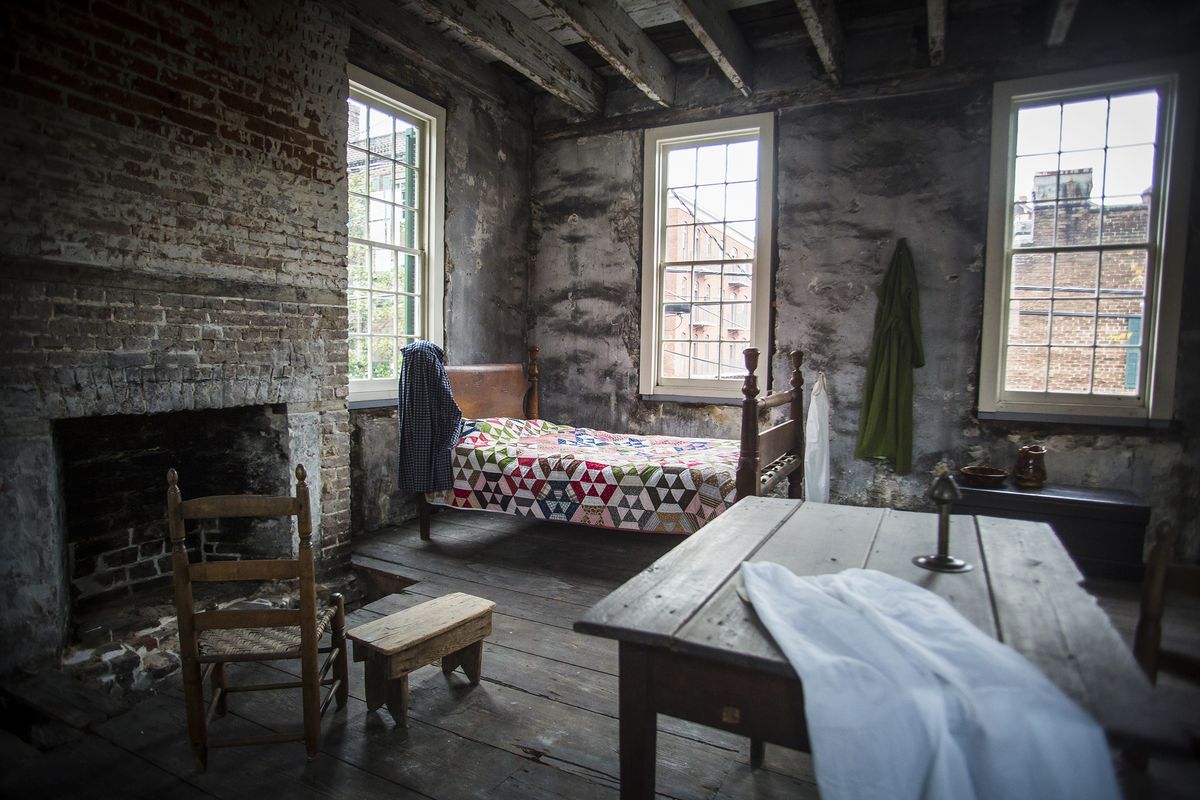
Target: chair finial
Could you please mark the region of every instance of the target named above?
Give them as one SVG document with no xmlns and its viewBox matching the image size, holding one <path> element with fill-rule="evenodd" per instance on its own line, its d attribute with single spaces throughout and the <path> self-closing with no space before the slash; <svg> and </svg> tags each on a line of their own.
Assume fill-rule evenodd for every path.
<svg viewBox="0 0 1200 800">
<path fill-rule="evenodd" d="M 305 482 L 307 475 L 305 468 L 302 464 L 298 464 L 295 470 L 296 479 L 300 482 Z"/>
<path fill-rule="evenodd" d="M 173 468 L 169 468 L 167 474 L 167 481 L 169 486 L 173 487 L 177 486 L 178 478 L 177 471 Z"/>
</svg>

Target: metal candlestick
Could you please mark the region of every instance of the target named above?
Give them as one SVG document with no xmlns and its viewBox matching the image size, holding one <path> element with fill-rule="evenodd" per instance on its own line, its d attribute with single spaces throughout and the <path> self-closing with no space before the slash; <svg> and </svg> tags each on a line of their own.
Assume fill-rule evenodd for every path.
<svg viewBox="0 0 1200 800">
<path fill-rule="evenodd" d="M 912 559 L 913 563 L 922 568 L 938 572 L 959 573 L 973 570 L 973 565 L 949 555 L 950 505 L 962 497 L 951 477 L 945 473 L 936 478 L 930 488 L 928 495 L 939 507 L 937 554 L 917 556 Z"/>
</svg>

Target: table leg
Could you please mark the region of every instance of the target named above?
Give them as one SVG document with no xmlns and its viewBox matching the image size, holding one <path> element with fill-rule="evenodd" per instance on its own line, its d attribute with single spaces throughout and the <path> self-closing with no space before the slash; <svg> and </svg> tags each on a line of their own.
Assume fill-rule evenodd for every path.
<svg viewBox="0 0 1200 800">
<path fill-rule="evenodd" d="M 753 769 L 760 767 L 763 763 L 765 752 L 765 742 L 761 739 L 750 738 L 750 764 Z"/>
<path fill-rule="evenodd" d="M 655 783 L 657 716 L 652 706 L 648 648 L 621 641 L 619 649 L 619 698 L 620 792 L 621 800 L 648 800 L 654 796 Z"/>
<path fill-rule="evenodd" d="M 365 662 L 364 677 L 367 711 L 371 712 L 383 706 L 387 699 L 387 678 L 385 666 L 380 659 L 369 656 Z"/>
<path fill-rule="evenodd" d="M 406 674 L 400 677 L 389 680 L 386 688 L 387 696 L 386 705 L 396 725 L 407 726 L 408 688 L 408 675 Z"/>
</svg>

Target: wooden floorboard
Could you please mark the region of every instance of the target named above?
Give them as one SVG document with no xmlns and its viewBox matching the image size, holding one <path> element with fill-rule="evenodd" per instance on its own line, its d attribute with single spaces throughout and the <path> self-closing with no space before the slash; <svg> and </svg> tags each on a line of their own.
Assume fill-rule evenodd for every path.
<svg viewBox="0 0 1200 800">
<path fill-rule="evenodd" d="M 320 757 L 309 763 L 300 744 L 213 750 L 207 773 L 193 772 L 178 679 L 167 680 L 157 696 L 93 728 L 83 739 L 39 757 L 37 768 L 4 777 L 3 796 L 241 798 L 256 800 L 277 796 L 459 800 L 614 800 L 617 796 L 617 663 L 615 642 L 574 633 L 571 625 L 594 601 L 646 567 L 683 539 L 597 530 L 476 513 L 449 511 L 433 516 L 433 540 L 421 542 L 414 524 L 356 539 L 354 561 L 417 581 L 402 593 L 378 599 L 349 616 L 353 625 L 457 590 L 496 601 L 492 633 L 485 642 L 481 684 L 472 688 L 460 671 L 445 677 L 435 664 L 410 675 L 410 712 L 406 726 L 395 726 L 387 713 L 365 711 L 362 664 L 352 664 L 348 708 L 325 715 Z M 810 756 L 768 745 L 764 768 L 751 771 L 745 739 L 666 717 L 660 719 L 658 779 L 660 798 L 735 800 L 817 797 Z M 298 691 L 231 695 L 228 715 L 214 723 L 214 736 L 289 731 L 299 726 Z M 1122 631 L 1136 621 L 1137 596 L 1126 586 L 1094 588 Z M 297 662 L 269 662 L 230 668 L 230 682 L 258 682 L 296 673 Z M 1177 797 L 1154 786 L 1136 798 Z"/>
</svg>

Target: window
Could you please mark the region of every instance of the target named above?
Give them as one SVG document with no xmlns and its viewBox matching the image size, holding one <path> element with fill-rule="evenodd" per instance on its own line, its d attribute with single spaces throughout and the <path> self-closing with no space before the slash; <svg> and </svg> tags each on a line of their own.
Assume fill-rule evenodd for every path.
<svg viewBox="0 0 1200 800">
<path fill-rule="evenodd" d="M 641 394 L 662 399 L 738 399 L 745 370 L 741 351 L 749 346 L 766 350 L 768 335 L 774 140 L 773 118 L 770 113 L 647 130 L 645 147 Z"/>
<path fill-rule="evenodd" d="M 994 94 L 991 188 L 979 404 L 980 417 L 1123 422 L 1166 420 L 1171 418 L 1186 229 L 1196 90 L 1192 72 L 1156 64 L 997 83 Z"/>
<path fill-rule="evenodd" d="M 348 182 L 348 276 L 350 400 L 355 402 L 388 399 L 398 396 L 399 349 L 417 338 L 442 341 L 444 109 L 363 71 L 350 67 L 347 162 Z"/>
</svg>

